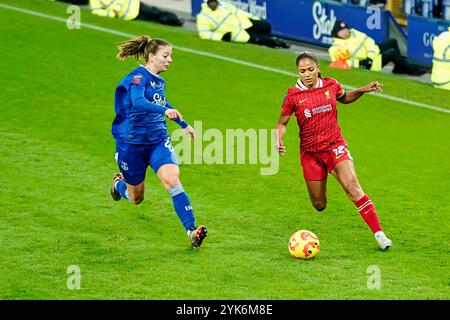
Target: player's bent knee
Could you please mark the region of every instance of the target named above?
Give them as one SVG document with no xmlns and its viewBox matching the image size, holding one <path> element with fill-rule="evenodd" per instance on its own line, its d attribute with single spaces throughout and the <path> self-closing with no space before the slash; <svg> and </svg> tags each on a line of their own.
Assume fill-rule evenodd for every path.
<svg viewBox="0 0 450 320">
<path fill-rule="evenodd" d="M 174 175 L 167 177 L 164 182 L 170 188 L 178 184 L 180 184 L 179 176 L 177 175 Z"/>
<path fill-rule="evenodd" d="M 352 200 L 355 198 L 356 198 L 360 197 L 361 193 L 363 196 L 363 192 L 361 187 L 357 180 L 353 179 L 343 185 L 343 188 L 349 198 Z"/>
<path fill-rule="evenodd" d="M 364 196 L 364 192 L 363 191 L 359 185 L 353 185 L 347 189 L 347 194 L 351 201 L 356 201 L 363 197 Z"/>
</svg>

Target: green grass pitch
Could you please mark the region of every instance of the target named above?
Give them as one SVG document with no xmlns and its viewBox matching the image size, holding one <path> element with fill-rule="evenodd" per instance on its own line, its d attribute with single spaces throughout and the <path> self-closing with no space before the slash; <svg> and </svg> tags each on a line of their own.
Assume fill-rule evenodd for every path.
<svg viewBox="0 0 450 320">
<path fill-rule="evenodd" d="M 449 242 L 450 114 L 367 95 L 352 105 L 339 105 L 340 125 L 352 153 L 360 182 L 374 202 L 384 229 L 395 245 L 385 254 L 378 250 L 372 234 L 338 184 L 330 177 L 328 187 L 329 207 L 322 213 L 315 212 L 309 201 L 298 158 L 298 127 L 292 118 L 286 137 L 287 155 L 280 160 L 279 174 L 261 176 L 260 165 L 192 164 L 181 165 L 181 180 L 192 201 L 198 223 L 207 224 L 210 235 L 199 251 L 192 250 L 167 193 L 149 169 L 146 181 L 146 200 L 137 207 L 125 201 L 113 202 L 109 194 L 111 178 L 117 168 L 110 128 L 114 114 L 113 105 L 114 89 L 119 80 L 137 64 L 133 61 L 120 62 L 115 58 L 117 44 L 126 37 L 84 27 L 70 31 L 63 22 L 0 7 L 1 52 L 0 57 L 0 299 L 419 299 L 449 299 Z M 294 77 L 180 50 L 174 49 L 173 66 L 163 75 L 167 82 L 167 97 L 189 122 L 202 121 L 203 129 L 269 129 L 275 127 L 284 93 L 297 81 Z M 168 39 L 173 45 L 221 55 L 294 73 L 296 53 L 255 46 L 200 41 L 194 32 L 151 23 L 119 21 L 96 17 L 82 9 L 81 22 L 134 35 L 143 34 Z M 347 85 L 357 87 L 374 80 L 383 82 L 385 94 L 450 109 L 450 94 L 427 85 L 398 77 L 361 70 L 346 71 L 329 69 L 323 61 L 321 71 Z M 299 229 L 312 230 L 321 240 L 321 252 L 314 260 L 302 261 L 291 259 L 287 247 L 290 234 Z M 0 0 L 0 3 L 67 19 L 67 4 L 57 2 Z M 69 290 L 67 268 L 74 265 L 80 268 L 80 290 Z M 381 288 L 371 290 L 367 285 L 372 265 L 379 267 Z M 168 128 L 172 131 L 178 127 L 171 123 Z"/>
</svg>

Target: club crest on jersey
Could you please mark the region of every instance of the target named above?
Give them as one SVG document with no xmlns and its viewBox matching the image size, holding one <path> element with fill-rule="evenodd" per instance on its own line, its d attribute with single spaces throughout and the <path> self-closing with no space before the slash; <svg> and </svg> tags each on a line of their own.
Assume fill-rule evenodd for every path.
<svg viewBox="0 0 450 320">
<path fill-rule="evenodd" d="M 326 92 L 325 90 L 325 95 L 327 99 L 331 99 L 330 98 L 329 90 L 327 90 Z"/>
<path fill-rule="evenodd" d="M 157 83 L 154 81 L 150 81 L 150 86 L 154 89 L 157 87 Z"/>
<path fill-rule="evenodd" d="M 120 164 L 120 167 L 125 171 L 127 171 L 129 168 L 127 162 L 123 162 L 123 160 Z"/>
</svg>

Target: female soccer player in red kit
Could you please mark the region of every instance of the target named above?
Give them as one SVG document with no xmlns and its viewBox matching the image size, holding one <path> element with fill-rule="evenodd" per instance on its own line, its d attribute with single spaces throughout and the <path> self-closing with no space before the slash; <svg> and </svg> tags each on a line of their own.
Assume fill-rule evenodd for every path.
<svg viewBox="0 0 450 320">
<path fill-rule="evenodd" d="M 358 181 L 352 159 L 338 125 L 337 116 L 336 101 L 346 104 L 353 102 L 368 92 L 381 92 L 382 85 L 377 82 L 372 82 L 361 88 L 346 92 L 334 78 L 322 78 L 320 72 L 317 58 L 309 52 L 303 52 L 297 58 L 296 63 L 298 72 L 300 77 L 294 88 L 289 89 L 282 106 L 280 118 L 276 127 L 278 152 L 283 156 L 286 150 L 283 141 L 286 131 L 286 126 L 291 116 L 295 114 L 300 131 L 300 158 L 304 176 L 311 201 L 316 210 L 321 211 L 325 209 L 327 204 L 326 191 L 327 176 L 330 172 L 342 186 L 350 200 L 354 202 L 364 220 L 373 232 L 380 248 L 384 251 L 392 246 L 392 241 L 386 237 L 381 227 L 375 208 L 370 199 L 364 192 Z"/>
</svg>

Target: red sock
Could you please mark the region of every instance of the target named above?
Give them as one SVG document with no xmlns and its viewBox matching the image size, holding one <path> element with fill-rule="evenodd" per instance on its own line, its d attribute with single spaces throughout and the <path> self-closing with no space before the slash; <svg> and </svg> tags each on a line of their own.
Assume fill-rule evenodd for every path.
<svg viewBox="0 0 450 320">
<path fill-rule="evenodd" d="M 382 230 L 376 211 L 374 206 L 372 202 L 368 196 L 364 195 L 362 198 L 355 202 L 355 206 L 356 205 L 361 216 L 373 232 L 374 233 L 375 233 Z"/>
</svg>

